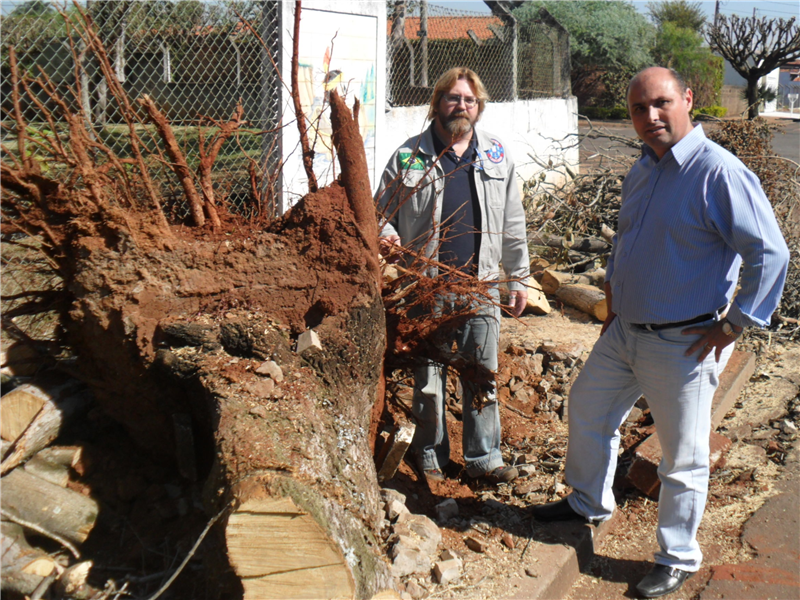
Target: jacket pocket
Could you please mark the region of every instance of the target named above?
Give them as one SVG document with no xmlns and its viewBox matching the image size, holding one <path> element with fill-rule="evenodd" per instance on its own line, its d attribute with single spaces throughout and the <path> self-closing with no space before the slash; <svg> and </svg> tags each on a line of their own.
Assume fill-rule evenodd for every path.
<svg viewBox="0 0 800 600">
<path fill-rule="evenodd" d="M 506 199 L 506 186 L 505 182 L 506 176 L 506 170 L 498 167 L 492 166 L 486 168 L 480 173 L 484 188 L 486 205 L 492 208 L 500 208 L 504 207 Z"/>
<path fill-rule="evenodd" d="M 405 196 L 413 215 L 417 217 L 421 216 L 425 211 L 429 202 L 429 198 L 433 196 L 433 189 L 426 189 L 433 184 L 424 171 L 415 169 L 409 169 L 403 173 L 402 183 L 405 189 Z"/>
</svg>

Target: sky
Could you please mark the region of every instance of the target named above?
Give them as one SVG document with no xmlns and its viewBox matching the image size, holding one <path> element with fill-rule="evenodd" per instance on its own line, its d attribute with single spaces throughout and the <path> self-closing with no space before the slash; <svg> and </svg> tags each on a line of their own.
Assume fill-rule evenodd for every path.
<svg viewBox="0 0 800 600">
<path fill-rule="evenodd" d="M 720 13 L 724 15 L 752 16 L 755 8 L 757 18 L 765 17 L 790 19 L 793 15 L 800 20 L 800 2 L 788 0 L 762 1 L 728 0 L 720 0 Z M 460 1 L 438 0 L 429 0 L 431 4 L 437 4 L 454 8 L 484 12 L 491 12 L 482 0 L 464 0 Z M 715 1 L 702 1 L 699 4 L 710 20 L 714 17 Z M 637 0 L 632 3 L 644 15 L 647 11 L 647 0 Z"/>
<path fill-rule="evenodd" d="M 789 18 L 795 15 L 800 21 L 800 1 L 796 0 L 755 1 L 735 0 L 720 0 L 720 13 L 727 15 L 752 16 L 755 7 L 757 17 Z M 458 9 L 489 13 L 490 11 L 482 0 L 429 0 L 430 3 Z M 713 18 L 715 1 L 700 1 L 702 8 L 709 18 Z M 0 0 L 3 15 L 23 0 Z M 647 0 L 636 0 L 632 3 L 644 15 L 647 11 Z M 372 0 L 383 2 L 386 0 Z"/>
</svg>

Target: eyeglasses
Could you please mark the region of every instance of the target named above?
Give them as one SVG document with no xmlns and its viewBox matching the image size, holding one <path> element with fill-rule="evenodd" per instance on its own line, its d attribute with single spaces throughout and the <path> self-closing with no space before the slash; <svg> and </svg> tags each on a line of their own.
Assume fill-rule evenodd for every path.
<svg viewBox="0 0 800 600">
<path fill-rule="evenodd" d="M 463 99 L 465 107 L 472 108 L 476 106 L 478 101 L 476 97 L 466 97 L 456 94 L 445 94 L 443 97 L 445 101 L 449 104 L 460 104 Z"/>
</svg>

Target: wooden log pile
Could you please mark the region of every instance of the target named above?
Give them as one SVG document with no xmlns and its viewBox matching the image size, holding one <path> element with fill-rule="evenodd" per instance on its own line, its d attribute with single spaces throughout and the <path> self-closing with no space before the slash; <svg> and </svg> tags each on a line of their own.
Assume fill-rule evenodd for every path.
<svg viewBox="0 0 800 600">
<path fill-rule="evenodd" d="M 532 276 L 539 284 L 541 292 L 557 304 L 571 306 L 591 316 L 598 321 L 604 321 L 608 313 L 603 289 L 606 262 L 611 250 L 620 203 L 622 178 L 617 171 L 607 169 L 574 177 L 555 190 L 537 189 L 537 193 L 528 200 L 529 247 L 533 261 L 531 267 Z M 540 181 L 539 188 L 546 183 Z"/>
<path fill-rule="evenodd" d="M 75 380 L 49 378 L 17 386 L 0 398 L 0 438 L 2 442 L 2 484 L 0 535 L 3 556 L 0 586 L 4 597 L 43 597 L 50 589 L 61 597 L 90 598 L 98 592 L 86 583 L 93 562 L 82 559 L 81 548 L 94 528 L 99 514 L 98 502 L 71 487 L 71 474 L 81 470 L 82 452 L 81 447 L 52 445 L 70 419 L 84 413 L 89 403 L 85 388 Z M 62 546 L 63 551 L 53 554 L 31 543 L 30 538 L 45 539 Z"/>
</svg>

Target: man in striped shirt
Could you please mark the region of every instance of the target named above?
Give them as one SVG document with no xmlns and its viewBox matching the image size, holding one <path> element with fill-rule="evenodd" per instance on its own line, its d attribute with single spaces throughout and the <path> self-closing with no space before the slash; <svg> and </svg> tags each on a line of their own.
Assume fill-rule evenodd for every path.
<svg viewBox="0 0 800 600">
<path fill-rule="evenodd" d="M 618 228 L 607 270 L 605 287 L 609 313 L 599 339 L 569 395 L 569 445 L 564 478 L 574 491 L 559 502 L 533 507 L 534 517 L 544 521 L 579 519 L 602 522 L 611 518 L 615 503 L 612 488 L 619 445 L 619 429 L 636 400 L 644 393 L 657 429 L 663 457 L 658 472 L 661 483 L 655 566 L 637 586 L 638 593 L 648 598 L 670 594 L 701 567 L 702 554 L 695 536 L 704 511 L 708 487 L 711 402 L 721 373 L 744 326 L 766 327 L 781 298 L 789 255 L 771 207 L 756 176 L 734 156 L 705 137 L 702 126 L 691 123 L 692 92 L 676 72 L 654 66 L 637 74 L 630 83 L 627 100 L 634 128 L 644 143 L 642 155 L 624 181 Z M 741 273 L 740 290 L 733 296 Z"/>
</svg>

